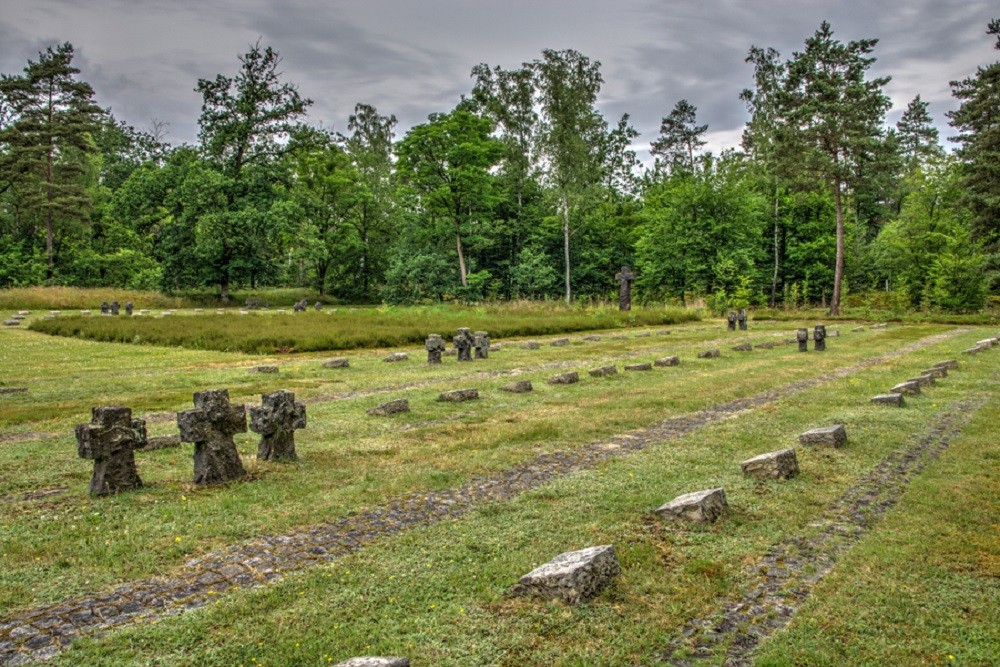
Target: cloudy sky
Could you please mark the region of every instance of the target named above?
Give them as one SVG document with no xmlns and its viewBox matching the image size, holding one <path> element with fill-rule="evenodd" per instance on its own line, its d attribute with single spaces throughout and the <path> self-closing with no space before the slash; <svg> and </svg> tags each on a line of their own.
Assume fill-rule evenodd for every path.
<svg viewBox="0 0 1000 667">
<path fill-rule="evenodd" d="M 81 77 L 95 87 L 98 102 L 137 128 L 149 130 L 154 119 L 169 124 L 167 139 L 174 143 L 195 141 L 201 99 L 194 89 L 198 79 L 236 73 L 238 56 L 259 39 L 281 53 L 283 76 L 314 102 L 309 120 L 343 132 L 355 103 L 364 102 L 399 117 L 401 133 L 433 112 L 450 110 L 471 87 L 470 69 L 480 61 L 510 69 L 538 57 L 544 48 L 577 50 L 601 62 L 605 84 L 598 104 L 611 124 L 626 111 L 640 133 L 639 154 L 658 133 L 660 120 L 683 97 L 698 107 L 699 121 L 709 123 L 711 149 L 737 145 L 746 114 L 738 92 L 751 85 L 752 70 L 743 60 L 751 45 L 776 47 L 787 58 L 827 19 L 840 40 L 879 37 L 874 74 L 893 76 L 887 91 L 894 105 L 889 120 L 894 123 L 911 98 L 920 93 L 947 137 L 945 111 L 954 108 L 948 81 L 972 74 L 977 67 L 998 59 L 985 25 L 1000 12 L 989 0 L 812 1 L 740 0 L 515 0 L 152 0 L 0 0 L 0 72 L 17 73 L 45 47 L 68 40 L 75 46 Z"/>
</svg>

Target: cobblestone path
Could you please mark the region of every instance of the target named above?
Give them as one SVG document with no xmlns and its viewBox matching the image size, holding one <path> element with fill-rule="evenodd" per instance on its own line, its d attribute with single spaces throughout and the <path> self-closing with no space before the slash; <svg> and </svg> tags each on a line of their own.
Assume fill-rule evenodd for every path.
<svg viewBox="0 0 1000 667">
<path fill-rule="evenodd" d="M 0 620 L 0 665 L 15 665 L 50 658 L 78 637 L 97 636 L 128 624 L 155 619 L 202 606 L 230 590 L 261 586 L 293 571 L 324 563 L 358 550 L 374 540 L 445 519 L 460 518 L 484 503 L 503 501 L 565 475 L 592 468 L 605 461 L 639 451 L 652 444 L 677 439 L 734 414 L 796 394 L 811 387 L 842 378 L 964 333 L 966 329 L 955 330 L 927 337 L 897 349 L 818 376 L 674 418 L 599 442 L 588 443 L 572 450 L 543 454 L 524 464 L 470 481 L 460 487 L 402 497 L 374 509 L 290 534 L 255 539 L 188 561 L 174 577 L 132 581 L 109 591 L 15 613 Z"/>
</svg>

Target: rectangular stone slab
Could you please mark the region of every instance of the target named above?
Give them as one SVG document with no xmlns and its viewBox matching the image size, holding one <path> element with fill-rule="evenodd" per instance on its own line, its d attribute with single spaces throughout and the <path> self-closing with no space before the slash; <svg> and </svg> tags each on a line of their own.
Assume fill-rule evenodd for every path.
<svg viewBox="0 0 1000 667">
<path fill-rule="evenodd" d="M 836 447 L 842 446 L 847 440 L 846 430 L 843 425 L 834 425 L 832 426 L 812 429 L 799 435 L 799 442 L 804 445 L 809 444 L 813 444 L 826 445 Z"/>
<path fill-rule="evenodd" d="M 718 488 L 692 492 L 678 496 L 669 502 L 653 511 L 665 519 L 683 519 L 694 522 L 713 522 L 729 509 L 723 487 Z"/>
<path fill-rule="evenodd" d="M 599 368 L 593 369 L 589 371 L 589 375 L 593 377 L 604 377 L 617 374 L 617 368 L 614 366 L 605 366 Z"/>
<path fill-rule="evenodd" d="M 896 385 L 890 389 L 890 393 L 898 393 L 910 395 L 915 395 L 920 394 L 920 386 L 918 382 L 907 381 Z"/>
<path fill-rule="evenodd" d="M 937 367 L 944 368 L 948 370 L 957 370 L 959 367 L 958 361 L 954 359 L 947 360 L 935 363 L 934 366 Z"/>
<path fill-rule="evenodd" d="M 500 388 L 501 390 L 513 393 L 521 393 L 532 392 L 533 387 L 530 381 L 517 381 L 501 387 Z"/>
<path fill-rule="evenodd" d="M 571 384 L 579 382 L 579 373 L 574 371 L 550 377 L 547 382 L 554 385 L 561 384 Z"/>
<path fill-rule="evenodd" d="M 329 360 L 323 364 L 323 368 L 333 369 L 338 368 L 349 368 L 349 358 L 335 358 Z"/>
<path fill-rule="evenodd" d="M 559 599 L 574 605 L 592 599 L 620 573 L 620 566 L 613 545 L 602 545 L 559 555 L 551 561 L 522 576 L 514 590 L 515 595 L 535 596 L 550 599 Z"/>
<path fill-rule="evenodd" d="M 462 402 L 470 400 L 474 400 L 479 398 L 478 389 L 473 388 L 469 389 L 461 389 L 440 393 L 438 400 L 442 402 Z"/>
<path fill-rule="evenodd" d="M 397 352 L 387 355 L 383 360 L 390 363 L 404 361 L 408 359 L 408 354 L 404 352 Z"/>
<path fill-rule="evenodd" d="M 654 365 L 660 367 L 670 367 L 679 365 L 680 361 L 678 356 L 670 356 L 664 358 L 658 359 L 654 361 Z"/>
<path fill-rule="evenodd" d="M 787 479 L 797 474 L 799 470 L 797 459 L 794 449 L 785 449 L 760 455 L 744 461 L 740 465 L 742 471 L 745 475 L 761 479 Z"/>
<path fill-rule="evenodd" d="M 648 363 L 641 363 L 637 364 L 625 365 L 624 367 L 626 371 L 648 371 L 652 370 L 652 364 L 647 362 Z"/>
<path fill-rule="evenodd" d="M 367 415 L 378 416 L 386 416 L 410 411 L 408 400 L 404 399 L 399 399 L 385 403 L 379 405 L 366 411 Z"/>
<path fill-rule="evenodd" d="M 717 348 L 712 350 L 708 350 L 704 351 L 698 353 L 698 358 L 716 358 L 720 357 L 720 352 Z"/>
<path fill-rule="evenodd" d="M 566 346 L 570 344 L 570 338 L 560 338 L 551 341 L 551 346 Z"/>
<path fill-rule="evenodd" d="M 910 382 L 915 382 L 922 388 L 936 384 L 935 383 L 934 378 L 929 375 L 920 375 L 920 376 L 909 378 L 905 381 Z"/>
<path fill-rule="evenodd" d="M 875 404 L 890 405 L 898 407 L 902 407 L 905 405 L 904 396 L 899 393 L 889 393 L 887 394 L 882 394 L 872 397 L 871 402 Z"/>
<path fill-rule="evenodd" d="M 746 342 L 736 346 L 730 348 L 734 351 L 741 352 L 749 352 L 753 350 L 753 346 L 750 342 Z"/>
<path fill-rule="evenodd" d="M 926 369 L 920 373 L 923 375 L 929 375 L 934 378 L 939 379 L 947 377 L 948 372 L 946 368 L 942 367 L 932 367 L 934 368 Z"/>
</svg>

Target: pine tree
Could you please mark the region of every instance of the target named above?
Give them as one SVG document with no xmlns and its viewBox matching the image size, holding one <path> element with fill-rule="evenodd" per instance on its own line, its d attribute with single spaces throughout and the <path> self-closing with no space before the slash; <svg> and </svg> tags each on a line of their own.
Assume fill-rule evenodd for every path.
<svg viewBox="0 0 1000 667">
<path fill-rule="evenodd" d="M 667 117 L 662 118 L 659 137 L 651 143 L 650 153 L 662 160 L 668 170 L 672 173 L 683 171 L 693 173 L 696 169 L 695 155 L 706 143 L 703 137 L 708 128 L 707 124 L 699 126 L 696 121 L 697 107 L 682 99 L 676 103 L 674 108 Z"/>
</svg>

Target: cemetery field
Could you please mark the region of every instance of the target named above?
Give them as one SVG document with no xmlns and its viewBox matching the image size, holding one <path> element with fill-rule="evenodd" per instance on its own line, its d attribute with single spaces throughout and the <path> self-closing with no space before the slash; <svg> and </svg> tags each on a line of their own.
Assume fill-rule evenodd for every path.
<svg viewBox="0 0 1000 667">
<path fill-rule="evenodd" d="M 578 330 L 565 345 L 551 345 L 562 336 L 531 332 L 535 350 L 493 314 L 469 310 L 466 317 L 435 321 L 392 348 L 263 354 L 87 340 L 4 326 L 0 336 L 0 666 L 46 658 L 55 665 L 329 665 L 360 655 L 406 655 L 414 665 L 662 665 L 699 664 L 824 665 L 995 664 L 1000 647 L 996 613 L 1000 606 L 1000 444 L 994 436 L 1000 409 L 1000 347 L 962 354 L 995 330 L 967 325 L 919 324 L 853 331 L 857 323 L 838 322 L 824 352 L 797 352 L 795 322 L 751 323 L 749 332 L 727 332 L 724 320 Z M 191 408 L 193 392 L 226 387 L 233 402 L 260 405 L 261 394 L 287 388 L 306 404 L 308 426 L 296 432 L 297 463 L 256 461 L 258 434 L 249 431 L 234 438 L 249 478 L 223 485 L 194 485 L 191 444 L 134 454 L 143 488 L 97 499 L 87 494 L 93 462 L 78 458 L 74 425 L 90 421 L 90 407 L 121 404 L 146 421 L 150 437 L 177 434 L 175 412 Z M 622 572 L 591 601 L 578 605 L 511 595 L 520 576 L 562 553 L 607 543 L 614 545 Z M 459 325 L 490 330 L 495 347 L 488 359 L 427 365 L 421 338 L 435 331 L 449 338 Z M 663 520 L 651 511 L 685 492 L 724 487 L 730 510 L 712 524 Z M 948 358 L 959 365 L 900 408 L 871 404 L 870 398 Z M 755 480 L 740 473 L 744 459 L 793 446 L 801 472 L 788 480 Z M 254 325 L 262 339 L 286 322 L 333 321 L 336 314 L 219 316 Z M 797 443 L 799 433 L 843 423 L 849 439 L 840 449 Z M 367 415 L 366 410 L 405 397 L 411 411 L 387 417 Z M 437 401 L 443 391 L 478 388 L 479 399 L 458 403 Z M 626 371 L 625 367 L 669 356 L 678 356 L 680 365 Z M 161 320 L 191 327 L 204 316 L 181 313 Z M 531 380 L 533 392 L 512 394 L 500 388 L 519 380 Z M 577 370 L 576 384 L 548 384 L 547 378 Z M 333 356 L 348 357 L 348 368 L 322 367 Z M 587 371 L 611 364 L 616 374 L 593 378 Z M 250 373 L 261 365 L 278 365 L 278 373 Z M 384 362 L 396 350 L 408 353 L 406 361 Z M 720 349 L 720 358 L 698 358 L 707 349 Z M 733 346 L 775 344 L 739 353 Z"/>
</svg>

